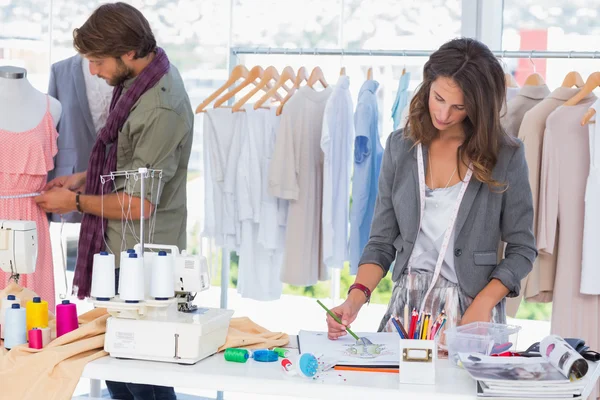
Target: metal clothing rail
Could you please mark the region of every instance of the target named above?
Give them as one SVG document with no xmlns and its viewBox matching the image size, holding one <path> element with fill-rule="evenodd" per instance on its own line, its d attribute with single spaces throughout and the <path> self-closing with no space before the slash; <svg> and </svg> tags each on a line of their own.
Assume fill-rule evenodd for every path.
<svg viewBox="0 0 600 400">
<path fill-rule="evenodd" d="M 231 54 L 235 56 L 244 54 L 279 55 L 313 55 L 342 56 L 384 56 L 407 57 L 428 57 L 436 50 L 372 50 L 350 49 L 330 49 L 308 48 L 278 48 L 256 47 L 231 47 Z M 532 51 L 492 51 L 495 56 L 503 58 L 533 58 L 560 59 L 564 58 L 583 59 L 591 59 L 600 58 L 600 51 L 595 51 L 591 52 L 530 50 Z"/>
</svg>

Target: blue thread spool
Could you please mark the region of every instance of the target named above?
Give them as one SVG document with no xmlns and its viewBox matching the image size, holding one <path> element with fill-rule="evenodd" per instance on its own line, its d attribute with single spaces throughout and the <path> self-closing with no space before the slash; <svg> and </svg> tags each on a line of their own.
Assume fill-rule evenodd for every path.
<svg viewBox="0 0 600 400">
<path fill-rule="evenodd" d="M 5 321 L 5 327 L 4 331 L 5 339 L 4 345 L 7 350 L 11 349 L 16 346 L 27 343 L 26 318 L 26 312 L 25 308 L 21 308 L 19 304 L 12 304 L 10 309 L 6 310 Z"/>
<path fill-rule="evenodd" d="M 253 357 L 255 361 L 260 362 L 274 362 L 278 361 L 279 357 L 279 356 L 275 351 L 267 350 L 258 350 L 253 353 Z"/>
</svg>

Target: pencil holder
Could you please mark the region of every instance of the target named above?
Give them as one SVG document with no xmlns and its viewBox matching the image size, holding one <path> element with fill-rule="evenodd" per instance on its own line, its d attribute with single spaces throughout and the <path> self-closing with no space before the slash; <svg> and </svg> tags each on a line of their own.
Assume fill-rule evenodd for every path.
<svg viewBox="0 0 600 400">
<path fill-rule="evenodd" d="M 435 374 L 437 359 L 437 348 L 435 340 L 426 340 L 400 339 L 399 354 L 399 374 L 400 384 L 435 384 Z"/>
</svg>

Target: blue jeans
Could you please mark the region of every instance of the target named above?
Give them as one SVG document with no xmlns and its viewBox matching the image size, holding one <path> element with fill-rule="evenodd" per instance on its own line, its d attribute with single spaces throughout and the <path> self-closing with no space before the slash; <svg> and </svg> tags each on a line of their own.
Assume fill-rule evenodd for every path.
<svg viewBox="0 0 600 400">
<path fill-rule="evenodd" d="M 106 381 L 108 390 L 112 399 L 125 400 L 176 400 L 177 398 L 174 389 L 171 387 L 166 387 L 150 385 Z"/>
<path fill-rule="evenodd" d="M 170 387 L 157 386 L 140 384 L 127 383 L 110 381 L 106 381 L 107 387 L 112 399 L 125 400 L 176 400 L 177 398 L 174 389 Z M 118 293 L 118 286 L 120 269 L 115 269 L 115 292 Z"/>
</svg>

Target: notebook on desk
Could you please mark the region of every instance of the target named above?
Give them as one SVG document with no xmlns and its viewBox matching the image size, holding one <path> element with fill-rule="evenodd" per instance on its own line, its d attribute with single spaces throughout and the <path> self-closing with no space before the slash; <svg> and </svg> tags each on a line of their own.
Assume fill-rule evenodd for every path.
<svg viewBox="0 0 600 400">
<path fill-rule="evenodd" d="M 382 370 L 378 372 L 397 372 L 399 365 L 399 337 L 397 333 L 382 332 L 372 333 L 356 333 L 360 337 L 365 337 L 371 341 L 371 345 L 356 345 L 356 341 L 350 334 L 336 340 L 328 340 L 327 332 L 307 331 L 300 331 L 298 335 L 298 343 L 299 351 L 309 353 L 335 364 L 337 369 L 360 370 Z"/>
</svg>

